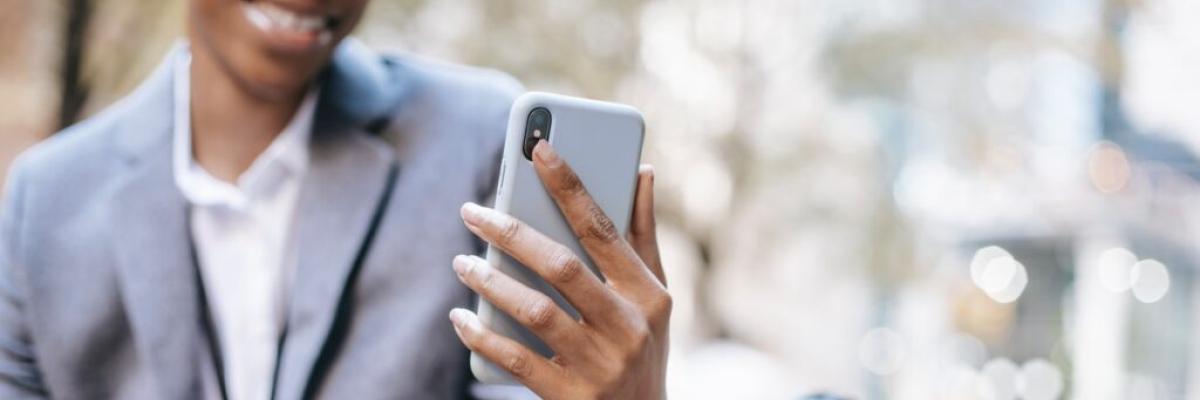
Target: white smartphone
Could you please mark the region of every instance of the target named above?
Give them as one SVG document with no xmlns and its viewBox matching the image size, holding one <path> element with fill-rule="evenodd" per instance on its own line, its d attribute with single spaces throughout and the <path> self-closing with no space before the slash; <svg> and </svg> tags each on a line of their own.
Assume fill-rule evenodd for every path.
<svg viewBox="0 0 1200 400">
<path fill-rule="evenodd" d="M 629 106 L 538 92 L 530 92 L 518 98 L 511 109 L 498 185 L 495 209 L 511 215 L 575 252 L 595 274 L 603 278 L 584 250 L 560 211 L 541 183 L 531 161 L 533 147 L 541 140 L 548 140 L 561 157 L 571 166 L 597 204 L 611 219 L 622 236 L 627 233 L 631 217 L 644 134 L 644 121 L 640 112 Z M 578 313 L 555 289 L 536 274 L 493 245 L 488 247 L 486 258 L 491 265 L 520 282 L 546 294 L 571 315 L 578 318 Z M 502 311 L 482 299 L 478 305 L 478 314 L 483 324 L 500 334 L 510 337 L 548 358 L 554 354 L 539 338 Z M 472 354 L 470 364 L 475 377 L 483 383 L 513 383 L 513 378 L 477 354 Z"/>
</svg>

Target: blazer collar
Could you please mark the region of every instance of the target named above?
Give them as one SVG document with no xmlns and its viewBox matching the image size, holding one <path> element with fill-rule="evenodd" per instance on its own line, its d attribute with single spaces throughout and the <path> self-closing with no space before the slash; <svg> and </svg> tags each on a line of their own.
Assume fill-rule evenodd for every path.
<svg viewBox="0 0 1200 400">
<path fill-rule="evenodd" d="M 335 51 L 330 66 L 323 74 L 324 83 L 318 108 L 317 129 L 323 131 L 337 131 L 347 127 L 352 127 L 376 133 L 387 125 L 388 120 L 414 88 L 411 75 L 404 72 L 401 66 L 379 55 L 354 38 L 346 38 Z"/>
<path fill-rule="evenodd" d="M 364 131 L 374 134 L 387 126 L 391 115 L 412 90 L 412 83 L 402 67 L 379 55 L 354 38 L 345 38 L 334 51 L 330 64 L 320 76 L 323 81 L 314 123 L 313 131 Z M 121 125 L 115 143 L 119 153 L 133 161 L 140 160 L 152 152 L 159 150 L 158 146 L 171 140 L 173 92 L 173 62 L 181 52 L 187 52 L 187 44 L 181 41 L 173 46 L 152 74 L 132 93 L 113 106 Z"/>
<path fill-rule="evenodd" d="M 388 117 L 407 92 L 402 73 L 351 38 L 338 46 L 331 66 L 326 70 L 310 143 L 309 168 L 304 178 L 293 224 L 299 262 L 289 305 L 287 333 L 278 358 L 276 393 L 279 398 L 300 398 L 315 390 L 345 320 L 346 295 L 369 250 L 371 240 L 383 214 L 399 170 L 392 147 L 370 132 L 386 126 Z M 186 201 L 172 180 L 172 76 L 170 62 L 182 46 L 176 46 L 150 78 L 117 106 L 114 128 L 119 130 L 115 145 L 129 166 L 112 203 L 114 226 L 126 226 L 126 233 L 115 243 L 121 284 L 137 345 L 147 358 L 165 398 L 190 398 L 210 390 L 215 369 L 205 335 L 201 291 L 190 249 Z"/>
</svg>

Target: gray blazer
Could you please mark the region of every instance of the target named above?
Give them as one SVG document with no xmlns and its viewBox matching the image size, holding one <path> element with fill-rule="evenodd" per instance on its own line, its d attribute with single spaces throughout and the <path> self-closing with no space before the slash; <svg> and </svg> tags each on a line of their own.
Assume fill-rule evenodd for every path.
<svg viewBox="0 0 1200 400">
<path fill-rule="evenodd" d="M 462 398 L 468 385 L 467 352 L 458 341 L 446 317 L 449 308 L 470 304 L 471 293 L 458 283 L 449 265 L 454 254 L 479 252 L 482 246 L 463 226 L 456 211 L 464 201 L 483 201 L 492 194 L 509 108 L 521 86 L 506 75 L 401 56 L 381 56 L 350 39 L 337 48 L 332 64 L 323 75 L 324 84 L 315 118 L 309 171 L 301 189 L 295 224 L 299 261 L 275 378 L 275 398 L 390 399 Z M 221 397 L 218 344 L 210 339 L 203 297 L 188 233 L 187 204 L 172 179 L 172 77 L 168 61 L 131 95 L 114 106 L 26 151 L 12 166 L 0 219 L 0 398 L 123 399 L 205 399 Z"/>
</svg>

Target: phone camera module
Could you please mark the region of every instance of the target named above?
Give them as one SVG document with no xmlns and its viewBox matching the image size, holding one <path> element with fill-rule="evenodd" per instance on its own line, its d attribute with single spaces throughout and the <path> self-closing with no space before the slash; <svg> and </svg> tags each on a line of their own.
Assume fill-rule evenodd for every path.
<svg viewBox="0 0 1200 400">
<path fill-rule="evenodd" d="M 523 148 L 524 155 L 526 159 L 532 161 L 532 155 L 533 149 L 540 140 L 549 140 L 549 136 L 551 131 L 552 116 L 549 110 L 543 107 L 539 107 L 532 110 L 527 118 L 526 130 L 524 135 Z"/>
</svg>

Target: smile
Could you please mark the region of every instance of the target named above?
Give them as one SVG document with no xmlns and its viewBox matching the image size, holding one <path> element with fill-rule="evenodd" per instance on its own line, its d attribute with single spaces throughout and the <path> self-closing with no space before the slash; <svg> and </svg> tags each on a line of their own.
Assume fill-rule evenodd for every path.
<svg viewBox="0 0 1200 400">
<path fill-rule="evenodd" d="M 310 48 L 328 45 L 332 40 L 334 30 L 339 22 L 336 17 L 325 15 L 301 13 L 271 2 L 261 1 L 244 1 L 241 3 L 243 13 L 249 22 L 263 32 L 289 42 L 290 47 Z"/>
</svg>

